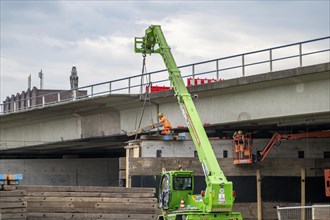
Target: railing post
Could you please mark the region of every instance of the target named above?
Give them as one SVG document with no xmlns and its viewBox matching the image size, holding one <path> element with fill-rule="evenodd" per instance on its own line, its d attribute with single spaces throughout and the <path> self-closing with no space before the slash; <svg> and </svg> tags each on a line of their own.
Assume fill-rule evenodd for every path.
<svg viewBox="0 0 330 220">
<path fill-rule="evenodd" d="M 219 60 L 216 60 L 216 78 L 218 81 L 219 77 Z"/>
<path fill-rule="evenodd" d="M 278 220 L 281 220 L 281 217 L 280 208 L 281 207 L 277 206 L 277 214 Z"/>
<path fill-rule="evenodd" d="M 269 52 L 270 60 L 270 72 L 274 71 L 273 70 L 273 66 L 272 63 L 273 65 L 272 60 L 272 50 L 271 48 Z"/>
<path fill-rule="evenodd" d="M 245 57 L 243 53 L 242 58 L 242 75 L 244 78 L 245 74 Z"/>
<path fill-rule="evenodd" d="M 28 107 L 29 109 L 31 106 L 31 99 L 30 97 L 27 101 Z"/>
<path fill-rule="evenodd" d="M 92 84 L 91 89 L 91 95 L 93 98 L 94 93 L 93 95 L 93 88 L 94 86 Z"/>
<path fill-rule="evenodd" d="M 14 112 L 16 112 L 17 108 L 17 106 L 16 101 L 13 102 Z"/>
<path fill-rule="evenodd" d="M 193 64 L 192 67 L 192 76 L 194 80 L 195 78 L 195 64 Z"/>
<path fill-rule="evenodd" d="M 300 42 L 299 47 L 299 55 L 300 63 L 300 67 L 302 67 L 302 45 Z"/>
<path fill-rule="evenodd" d="M 128 81 L 128 94 L 131 94 L 131 79 L 129 76 Z"/>
<path fill-rule="evenodd" d="M 42 106 L 46 105 L 45 104 L 45 96 L 42 96 Z"/>
<path fill-rule="evenodd" d="M 111 95 L 112 89 L 112 82 L 109 82 L 109 92 Z"/>
<path fill-rule="evenodd" d="M 57 95 L 57 99 L 59 103 L 60 101 L 60 97 L 61 99 L 60 94 L 59 92 Z"/>
<path fill-rule="evenodd" d="M 151 92 L 152 83 L 150 81 L 148 89 L 148 93 L 150 94 Z"/>
</svg>

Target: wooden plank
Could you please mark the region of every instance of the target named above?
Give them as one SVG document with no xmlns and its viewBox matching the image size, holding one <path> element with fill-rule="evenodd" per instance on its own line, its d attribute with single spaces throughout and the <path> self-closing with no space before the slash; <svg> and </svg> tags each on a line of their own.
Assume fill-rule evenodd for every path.
<svg viewBox="0 0 330 220">
<path fill-rule="evenodd" d="M 1 209 L 6 208 L 16 208 L 27 207 L 27 202 L 4 202 L 6 203 L 2 202 L 1 201 L 0 206 Z"/>
<path fill-rule="evenodd" d="M 95 202 L 55 202 L 41 201 L 39 202 L 29 202 L 28 205 L 28 209 L 38 207 L 44 209 L 66 208 L 84 208 L 103 209 L 107 209 L 110 211 L 114 211 L 118 209 L 133 210 L 139 209 L 143 209 L 147 210 L 149 209 L 153 209 L 156 207 L 156 203 L 145 203 L 147 204 L 138 203 L 132 204 L 134 203 L 117 203 Z"/>
<path fill-rule="evenodd" d="M 0 191 L 0 197 L 7 197 L 18 196 L 22 196 L 26 195 L 26 191 L 24 190 L 16 190 L 14 191 Z"/>
<path fill-rule="evenodd" d="M 155 198 L 107 198 L 101 197 L 97 198 L 91 197 L 26 197 L 26 201 L 29 202 L 98 202 L 117 203 L 130 203 L 134 204 L 138 203 L 149 204 L 153 204 L 157 203 L 157 199 Z"/>
<path fill-rule="evenodd" d="M 16 185 L 4 185 L 2 186 L 3 190 L 9 191 L 13 191 L 17 189 Z"/>
<path fill-rule="evenodd" d="M 108 214 L 102 213 L 104 214 L 84 213 L 28 213 L 28 219 L 54 219 L 58 220 L 63 219 L 96 219 L 94 220 L 101 219 L 108 219 L 133 220 L 139 220 L 141 219 L 152 220 L 156 219 L 157 215 L 155 214 Z"/>
<path fill-rule="evenodd" d="M 20 197 L 0 197 L 0 203 L 7 202 L 18 202 L 25 201 L 25 198 L 22 196 L 18 196 Z"/>
<path fill-rule="evenodd" d="M 25 217 L 21 217 L 15 218 L 10 217 L 8 218 L 2 218 L 2 220 L 26 220 L 26 218 Z"/>
<path fill-rule="evenodd" d="M 153 188 L 141 188 L 137 187 L 133 188 L 117 187 L 110 187 L 90 186 L 51 186 L 45 185 L 41 186 L 31 185 L 19 185 L 15 187 L 18 190 L 23 190 L 37 192 L 92 192 L 113 193 L 155 193 L 155 189 Z"/>
<path fill-rule="evenodd" d="M 12 219 L 10 220 L 15 219 L 26 219 L 26 213 L 4 213 L 6 214 L 1 214 L 1 219 Z"/>
<path fill-rule="evenodd" d="M 7 214 L 12 219 L 16 219 L 17 216 L 20 219 L 51 219 L 102 219 L 155 219 L 158 211 L 154 188 L 134 188 L 112 187 L 90 187 L 60 186 L 16 186 L 14 187 L 7 187 L 12 191 L 3 191 L 0 198 L 1 206 L 7 208 L 1 209 L 2 215 Z M 63 214 L 55 215 L 59 213 L 66 213 L 66 218 L 63 217 Z M 35 216 L 28 214 L 35 213 Z M 17 214 L 16 218 L 13 214 Z"/>
<path fill-rule="evenodd" d="M 18 213 L 16 214 L 2 214 L 1 217 L 2 220 L 8 220 L 6 219 L 15 220 L 25 220 L 26 218 L 26 214 L 22 214 Z"/>
<path fill-rule="evenodd" d="M 26 207 L 22 208 L 1 208 L 0 213 L 3 213 L 1 214 L 6 213 L 26 213 L 27 209 Z"/>
<path fill-rule="evenodd" d="M 57 213 L 61 212 L 68 213 L 112 213 L 119 214 L 123 213 L 128 214 L 154 214 L 158 211 L 156 207 L 150 207 L 146 208 L 145 206 L 140 206 L 132 208 L 128 207 L 118 206 L 96 207 L 98 208 L 92 207 L 82 207 L 84 208 L 76 207 L 31 207 L 29 206 L 27 210 L 28 213 Z"/>
<path fill-rule="evenodd" d="M 118 198 L 154 198 L 154 193 L 112 193 L 92 192 L 27 192 L 27 197 L 99 197 Z"/>
</svg>

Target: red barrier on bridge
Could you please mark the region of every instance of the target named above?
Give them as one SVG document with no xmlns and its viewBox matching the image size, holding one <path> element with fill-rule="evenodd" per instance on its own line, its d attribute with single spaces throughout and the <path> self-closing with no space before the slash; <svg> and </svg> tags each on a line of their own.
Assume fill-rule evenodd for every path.
<svg viewBox="0 0 330 220">
<path fill-rule="evenodd" d="M 215 78 L 210 79 L 204 78 L 205 79 L 200 78 L 202 79 L 198 78 L 188 78 L 187 81 L 187 86 L 199 85 L 215 82 L 224 80 L 222 79 L 213 79 Z"/>
<path fill-rule="evenodd" d="M 151 86 L 150 88 L 150 92 L 158 92 L 168 90 L 172 89 L 171 88 L 166 86 Z M 146 87 L 146 91 L 149 91 L 149 87 L 147 85 Z"/>
</svg>

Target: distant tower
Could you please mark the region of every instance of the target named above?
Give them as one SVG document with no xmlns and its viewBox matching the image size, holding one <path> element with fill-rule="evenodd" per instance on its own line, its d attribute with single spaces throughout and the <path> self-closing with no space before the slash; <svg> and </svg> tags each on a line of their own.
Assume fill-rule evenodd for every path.
<svg viewBox="0 0 330 220">
<path fill-rule="evenodd" d="M 78 86 L 78 77 L 76 67 L 72 67 L 71 75 L 70 77 L 71 89 L 73 93 L 73 97 L 76 98 Z"/>
<path fill-rule="evenodd" d="M 31 73 L 28 78 L 28 88 L 30 91 L 31 87 Z"/>
<path fill-rule="evenodd" d="M 43 76 L 44 74 L 42 72 L 42 68 L 41 70 L 38 75 L 39 75 L 40 81 L 40 89 L 43 89 Z"/>
</svg>

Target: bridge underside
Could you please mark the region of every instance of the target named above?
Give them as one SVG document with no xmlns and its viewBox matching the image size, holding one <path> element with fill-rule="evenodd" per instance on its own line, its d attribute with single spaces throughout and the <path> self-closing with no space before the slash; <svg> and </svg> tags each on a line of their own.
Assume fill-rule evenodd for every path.
<svg viewBox="0 0 330 220">
<path fill-rule="evenodd" d="M 98 158 L 121 157 L 125 157 L 125 151 L 124 146 L 126 146 L 128 141 L 135 139 L 135 137 L 128 137 L 124 134 L 108 136 L 84 138 L 67 141 L 62 141 L 28 146 L 4 150 L 1 151 L 1 158 L 83 158 Z M 292 124 L 289 123 L 285 124 L 272 123 L 271 121 L 258 120 L 241 123 L 231 123 L 219 125 L 206 125 L 205 128 L 209 137 L 215 137 L 230 138 L 235 131 L 240 130 L 254 133 L 254 138 L 267 139 L 271 138 L 276 131 L 282 133 L 289 133 L 308 132 L 324 130 L 330 130 L 330 121 L 329 119 L 322 121 L 318 121 L 318 123 Z M 188 132 L 188 128 L 176 128 L 174 133 Z M 148 134 L 158 134 L 158 131 L 153 131 Z M 140 134 L 136 137 L 139 138 Z"/>
<path fill-rule="evenodd" d="M 255 138 L 270 138 L 275 131 L 289 133 L 326 130 L 330 130 L 330 63 L 316 65 L 222 81 L 203 85 L 188 87 L 190 92 L 199 96 L 195 103 L 209 136 L 226 137 L 231 137 L 233 132 L 238 129 L 255 133 Z M 33 109 L 0 116 L 1 124 L 1 133 L 0 152 L 1 158 L 28 158 L 97 157 L 116 157 L 125 156 L 124 147 L 128 141 L 136 137 L 127 138 L 125 131 L 133 130 L 141 116 L 143 102 L 140 99 L 139 95 L 116 95 L 112 94 L 104 96 L 57 105 Z M 157 112 L 163 112 L 171 121 L 176 132 L 187 132 L 181 113 L 172 90 L 150 94 L 150 102 L 147 106 L 142 120 L 141 127 L 151 124 L 150 115 L 155 121 Z"/>
</svg>

